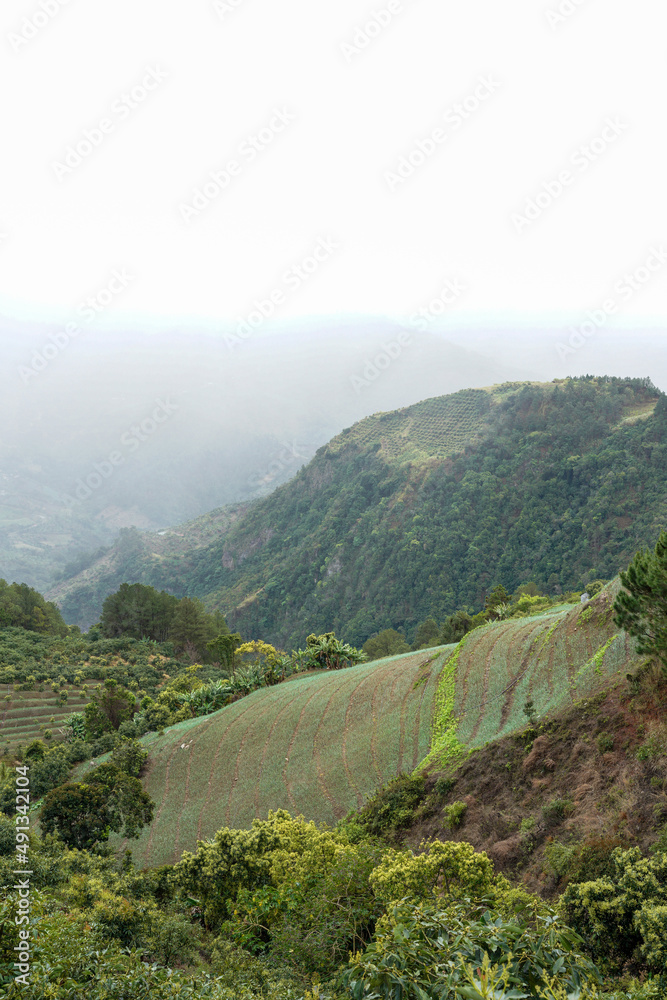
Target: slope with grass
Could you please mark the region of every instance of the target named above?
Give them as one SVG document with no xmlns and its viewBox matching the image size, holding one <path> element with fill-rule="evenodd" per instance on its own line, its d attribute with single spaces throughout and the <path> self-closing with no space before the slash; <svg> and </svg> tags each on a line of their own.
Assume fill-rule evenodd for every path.
<svg viewBox="0 0 667 1000">
<path fill-rule="evenodd" d="M 447 765 L 446 753 L 438 742 L 448 727 L 465 752 L 526 728 L 525 701 L 532 700 L 539 717 L 567 708 L 617 682 L 640 664 L 629 639 L 614 627 L 611 606 L 618 581 L 612 582 L 592 601 L 535 617 L 492 624 L 470 633 L 458 647 L 442 647 L 359 665 L 342 671 L 312 674 L 255 693 L 206 718 L 190 720 L 143 739 L 151 754 L 144 785 L 157 804 L 154 822 L 131 847 L 136 861 L 145 867 L 175 861 L 183 850 L 194 850 L 197 839 L 210 838 L 221 826 L 248 827 L 254 817 L 266 817 L 269 809 L 283 808 L 317 821 L 333 823 L 398 774 Z M 439 698 L 444 686 L 453 690 L 451 703 Z"/>
<path fill-rule="evenodd" d="M 154 821 L 130 846 L 136 863 L 150 866 L 177 861 L 183 850 L 194 850 L 197 839 L 210 838 L 221 826 L 248 827 L 255 816 L 266 818 L 269 809 L 283 808 L 319 822 L 334 823 L 392 777 L 414 768 L 429 749 L 434 693 L 447 648 L 395 657 L 342 670 L 311 675 L 259 691 L 207 717 L 189 720 L 168 729 L 163 735 L 151 734 L 142 739 L 151 754 L 143 785 L 157 804 Z"/>
</svg>

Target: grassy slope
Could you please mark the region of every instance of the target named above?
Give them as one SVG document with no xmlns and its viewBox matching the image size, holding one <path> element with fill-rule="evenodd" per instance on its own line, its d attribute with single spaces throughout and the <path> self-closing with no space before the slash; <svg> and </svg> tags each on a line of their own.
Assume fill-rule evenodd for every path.
<svg viewBox="0 0 667 1000">
<path fill-rule="evenodd" d="M 361 665 L 339 672 L 317 674 L 259 691 L 210 716 L 177 724 L 161 736 L 153 733 L 143 739 L 151 753 L 144 785 L 157 804 L 154 822 L 131 846 L 136 863 L 146 866 L 174 862 L 184 850 L 194 850 L 197 839 L 210 838 L 220 826 L 248 827 L 254 817 L 266 817 L 269 809 L 284 808 L 320 822 L 334 823 L 397 773 L 412 770 L 429 749 L 434 691 L 446 652 L 429 650 Z"/>
<path fill-rule="evenodd" d="M 152 753 L 144 784 L 157 804 L 154 822 L 131 847 L 137 863 L 145 866 L 169 863 L 223 826 L 248 827 L 255 816 L 265 817 L 269 809 L 284 808 L 320 822 L 334 823 L 396 774 L 413 770 L 429 751 L 435 690 L 454 647 L 443 647 L 361 665 L 341 672 L 316 674 L 258 692 L 213 715 L 175 725 L 162 736 L 151 734 L 144 741 Z M 567 708 L 615 683 L 640 663 L 628 638 L 616 631 L 610 612 L 617 581 L 588 604 L 536 617 L 494 624 L 468 635 L 458 656 L 455 686 L 459 737 L 468 747 L 478 747 L 525 728 L 524 702 L 531 697 L 540 716 Z"/>
<path fill-rule="evenodd" d="M 528 699 L 532 700 L 538 716 L 570 706 L 583 697 L 589 697 L 635 668 L 639 663 L 632 640 L 614 625 L 612 605 L 620 584 L 616 579 L 592 601 L 560 612 L 527 619 L 513 619 L 475 631 L 466 639 L 458 658 L 454 714 L 460 719 L 458 737 L 466 746 L 475 747 L 525 727 L 527 719 L 522 709 Z"/>
</svg>

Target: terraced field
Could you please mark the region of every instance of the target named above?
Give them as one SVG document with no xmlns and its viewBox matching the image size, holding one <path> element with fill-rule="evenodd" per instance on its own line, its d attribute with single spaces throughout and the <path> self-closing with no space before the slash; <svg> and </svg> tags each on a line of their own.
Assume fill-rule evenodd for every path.
<svg viewBox="0 0 667 1000">
<path fill-rule="evenodd" d="M 334 823 L 397 773 L 412 770 L 429 750 L 434 695 L 443 662 L 452 646 L 359 665 L 342 671 L 312 675 L 257 692 L 206 718 L 189 720 L 170 728 L 162 737 L 152 733 L 142 740 L 151 752 L 144 786 L 157 804 L 154 822 L 137 841 L 128 842 L 136 864 L 150 866 L 175 862 L 184 850 L 194 850 L 198 839 L 211 838 L 221 826 L 248 827 L 254 817 L 266 817 L 269 809 L 284 808 L 320 822 Z"/>
<path fill-rule="evenodd" d="M 51 689 L 50 683 L 46 682 L 44 691 L 15 691 L 12 685 L 0 685 L 0 748 L 9 749 L 41 737 L 45 728 L 51 730 L 54 741 L 63 738 L 58 731 L 64 724 L 65 718 L 74 712 L 82 712 L 90 700 L 90 696 L 82 695 L 80 687 L 66 686 L 68 697 L 64 705 L 58 703 L 58 694 Z M 86 684 L 91 689 L 101 682 L 86 679 Z"/>
</svg>

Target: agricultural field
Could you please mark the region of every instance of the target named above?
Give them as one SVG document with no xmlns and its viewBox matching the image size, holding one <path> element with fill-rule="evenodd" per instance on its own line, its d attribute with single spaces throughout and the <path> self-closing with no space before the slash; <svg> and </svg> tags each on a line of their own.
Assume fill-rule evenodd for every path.
<svg viewBox="0 0 667 1000">
<path fill-rule="evenodd" d="M 388 461 L 424 461 L 434 457 L 444 458 L 456 453 L 472 442 L 477 432 L 481 430 L 492 404 L 492 395 L 488 390 L 462 390 L 449 396 L 431 398 L 401 410 L 377 414 L 364 419 L 328 444 L 329 452 L 334 453 L 351 443 L 364 447 L 375 442 L 380 443 L 382 456 Z"/>
<path fill-rule="evenodd" d="M 530 699 L 538 717 L 570 706 L 577 701 L 594 694 L 638 667 L 642 659 L 634 651 L 634 641 L 614 625 L 612 605 L 619 588 L 619 581 L 615 580 L 590 602 L 539 616 L 496 623 L 470 633 L 464 640 L 457 655 L 453 715 L 459 720 L 457 737 L 465 746 L 475 747 L 525 727 L 528 722 L 523 707 Z"/>
<path fill-rule="evenodd" d="M 75 712 L 82 712 L 90 700 L 90 691 L 102 682 L 86 679 L 88 693 L 82 693 L 82 686 L 58 685 L 58 691 L 53 690 L 50 682 L 44 682 L 42 690 L 15 690 L 13 685 L 0 684 L 0 749 L 14 749 L 20 744 L 24 745 L 34 739 L 43 738 L 45 730 L 52 732 L 52 741 L 56 742 L 64 739 L 60 729 L 64 726 L 66 717 Z M 59 693 L 60 689 L 67 694 L 65 701 Z"/>
<path fill-rule="evenodd" d="M 429 750 L 434 696 L 442 666 L 451 646 L 362 664 L 340 671 L 310 675 L 257 692 L 209 716 L 181 722 L 161 735 L 151 733 L 141 740 L 151 752 L 144 786 L 156 803 L 154 822 L 136 840 L 122 845 L 132 849 L 134 862 L 143 867 L 176 862 L 184 850 L 194 851 L 198 839 L 211 838 L 221 826 L 249 827 L 254 817 L 266 818 L 269 809 L 283 808 L 319 822 L 334 823 L 390 779 L 414 768 Z M 112 846 L 121 846 L 117 837 Z"/>
</svg>

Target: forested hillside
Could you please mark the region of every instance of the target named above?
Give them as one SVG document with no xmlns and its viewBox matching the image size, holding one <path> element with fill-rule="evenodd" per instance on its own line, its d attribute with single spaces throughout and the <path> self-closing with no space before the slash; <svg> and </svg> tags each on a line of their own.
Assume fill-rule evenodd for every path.
<svg viewBox="0 0 667 1000">
<path fill-rule="evenodd" d="M 664 480 L 667 463 L 667 400 L 648 380 L 586 377 L 545 384 L 508 383 L 486 390 L 468 390 L 362 420 L 320 449 L 311 463 L 275 493 L 249 506 L 216 538 L 173 560 L 164 559 L 150 534 L 137 534 L 134 558 L 124 562 L 125 577 L 171 589 L 183 588 L 224 612 L 231 627 L 245 634 L 261 635 L 280 646 L 298 645 L 309 631 L 332 629 L 357 646 L 383 627 L 402 628 L 410 640 L 418 623 L 430 615 L 439 620 L 459 607 L 479 608 L 490 587 L 501 580 L 510 590 L 529 579 L 550 593 L 583 587 L 589 579 L 613 577 L 640 545 L 647 544 L 658 532 L 667 511 Z M 93 571 L 90 580 L 75 579 L 51 596 L 59 600 L 69 621 L 91 609 L 91 586 L 97 603 L 116 586 L 117 578 Z"/>
</svg>

